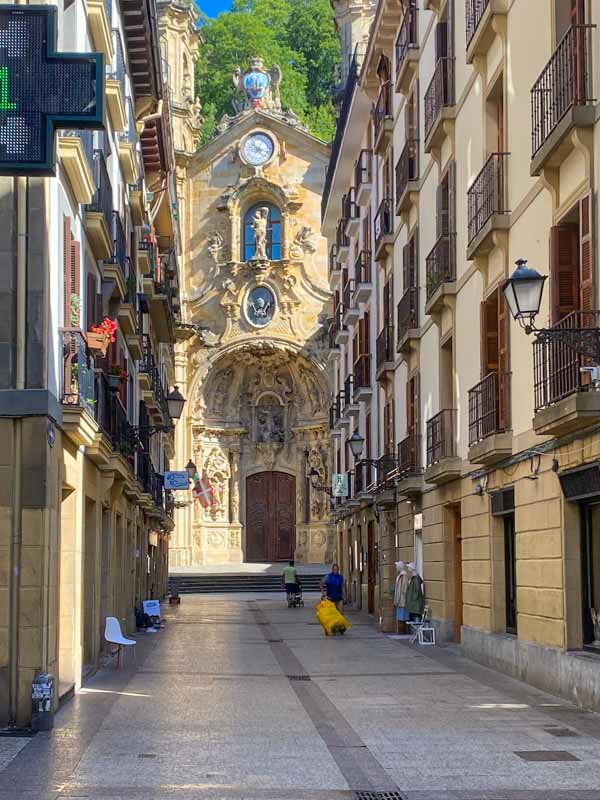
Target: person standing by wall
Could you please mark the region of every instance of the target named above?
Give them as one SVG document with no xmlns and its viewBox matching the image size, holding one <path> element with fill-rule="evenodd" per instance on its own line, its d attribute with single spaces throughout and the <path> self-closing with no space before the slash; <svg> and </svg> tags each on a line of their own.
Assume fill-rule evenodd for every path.
<svg viewBox="0 0 600 800">
<path fill-rule="evenodd" d="M 339 612 L 343 614 L 343 604 L 345 600 L 346 592 L 346 583 L 344 577 L 340 572 L 340 568 L 338 564 L 333 564 L 331 572 L 324 576 L 321 582 L 321 592 L 326 598 L 335 604 Z"/>
</svg>

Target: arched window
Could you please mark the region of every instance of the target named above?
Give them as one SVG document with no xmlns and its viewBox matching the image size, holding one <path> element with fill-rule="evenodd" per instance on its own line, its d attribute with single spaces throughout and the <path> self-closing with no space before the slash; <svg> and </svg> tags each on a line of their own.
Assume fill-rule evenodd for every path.
<svg viewBox="0 0 600 800">
<path fill-rule="evenodd" d="M 267 257 L 271 260 L 280 260 L 282 256 L 282 242 L 281 213 L 277 207 L 263 202 L 259 202 L 253 206 L 246 212 L 243 222 L 242 253 L 242 260 L 247 261 L 253 258 L 256 252 L 255 237 L 255 232 L 253 226 L 253 222 L 258 212 L 262 209 L 267 209 Z"/>
</svg>

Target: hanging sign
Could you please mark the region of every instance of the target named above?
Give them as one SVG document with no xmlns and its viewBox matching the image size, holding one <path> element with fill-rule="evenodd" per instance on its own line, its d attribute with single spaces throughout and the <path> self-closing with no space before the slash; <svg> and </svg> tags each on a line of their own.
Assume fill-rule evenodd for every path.
<svg viewBox="0 0 600 800">
<path fill-rule="evenodd" d="M 334 473 L 332 476 L 332 493 L 334 497 L 339 497 L 346 498 L 348 495 L 348 477 L 346 473 Z"/>
<path fill-rule="evenodd" d="M 187 471 L 166 471 L 164 474 L 164 490 L 188 490 L 189 486 L 189 477 Z"/>
<path fill-rule="evenodd" d="M 103 128 L 104 61 L 102 53 L 56 53 L 57 9 L 53 6 L 31 5 L 0 5 L 0 175 L 54 175 L 54 132 L 56 128 Z"/>
<path fill-rule="evenodd" d="M 147 615 L 151 617 L 155 616 L 160 618 L 161 613 L 160 605 L 160 601 L 156 600 L 143 600 L 143 610 Z"/>
</svg>

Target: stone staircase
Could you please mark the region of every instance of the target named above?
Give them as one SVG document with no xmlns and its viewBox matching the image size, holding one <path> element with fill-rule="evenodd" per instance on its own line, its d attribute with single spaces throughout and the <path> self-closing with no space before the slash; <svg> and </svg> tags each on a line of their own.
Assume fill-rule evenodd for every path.
<svg viewBox="0 0 600 800">
<path fill-rule="evenodd" d="M 198 574 L 182 573 L 171 575 L 169 579 L 169 591 L 178 590 L 180 594 L 204 593 L 281 592 L 281 570 L 278 574 L 270 573 L 228 573 Z M 320 581 L 327 570 L 325 567 L 322 572 L 304 574 L 299 570 L 302 587 L 304 592 L 318 592 Z"/>
</svg>

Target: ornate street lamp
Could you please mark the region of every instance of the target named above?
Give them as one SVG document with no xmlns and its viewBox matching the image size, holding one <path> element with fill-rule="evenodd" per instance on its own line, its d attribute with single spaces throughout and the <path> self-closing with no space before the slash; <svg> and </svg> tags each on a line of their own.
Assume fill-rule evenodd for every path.
<svg viewBox="0 0 600 800">
<path fill-rule="evenodd" d="M 196 474 L 197 468 L 194 462 L 190 459 L 187 464 L 185 468 L 186 471 L 190 480 L 194 480 L 193 479 Z"/>
<path fill-rule="evenodd" d="M 532 268 L 528 267 L 526 259 L 519 259 L 516 263 L 517 268 L 506 282 L 503 288 L 504 295 L 511 314 L 525 330 L 527 334 L 535 330 L 534 323 L 535 318 L 539 312 L 540 308 L 544 285 L 547 278 Z"/>
<path fill-rule="evenodd" d="M 359 459 L 362 454 L 365 441 L 364 437 L 359 434 L 358 431 L 354 431 L 348 442 L 352 453 L 355 459 Z"/>
<path fill-rule="evenodd" d="M 180 392 L 178 386 L 175 386 L 172 392 L 166 397 L 170 416 L 173 420 L 180 420 L 186 400 Z"/>
</svg>

